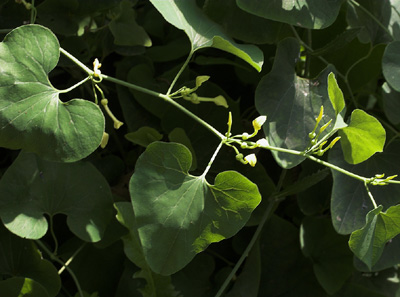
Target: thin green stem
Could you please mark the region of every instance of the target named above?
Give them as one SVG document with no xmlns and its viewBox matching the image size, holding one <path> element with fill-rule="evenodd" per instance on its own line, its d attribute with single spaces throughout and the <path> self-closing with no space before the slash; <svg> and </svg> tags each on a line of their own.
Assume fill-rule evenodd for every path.
<svg viewBox="0 0 400 297">
<path fill-rule="evenodd" d="M 268 205 L 259 224 L 250 241 L 248 245 L 238 261 L 220 288 L 215 297 L 221 297 L 224 292 L 235 275 L 247 257 L 254 245 L 257 241 L 265 224 L 272 214 L 274 209 L 279 202 L 275 199 L 273 194 L 271 197 L 269 197 Z M 280 179 L 278 183 L 277 191 L 279 191 L 283 183 L 284 178 L 287 170 L 283 170 L 281 174 Z"/>
<path fill-rule="evenodd" d="M 37 12 L 35 5 L 35 0 L 32 0 L 31 7 L 31 11 L 30 24 L 34 24 L 36 20 Z"/>
<path fill-rule="evenodd" d="M 64 49 L 60 47 L 60 52 L 65 55 L 65 56 L 71 60 L 81 68 L 90 76 L 92 76 L 94 72 L 94 71 L 89 68 L 76 58 Z"/>
<path fill-rule="evenodd" d="M 207 166 L 202 175 L 201 175 L 204 180 L 207 174 L 213 163 L 221 148 L 224 143 L 224 140 L 222 140 L 219 144 L 213 155 L 210 160 Z"/>
<path fill-rule="evenodd" d="M 379 26 L 390 36 L 392 40 L 395 40 L 388 28 L 383 25 L 373 14 L 364 7 L 354 0 L 348 0 L 348 3 L 355 6 L 361 10 L 366 14 L 372 19 L 373 19 L 375 23 Z"/>
<path fill-rule="evenodd" d="M 35 242 L 39 245 L 41 249 L 47 253 L 52 260 L 58 263 L 64 267 L 68 271 L 72 278 L 75 283 L 76 286 L 79 293 L 80 297 L 84 297 L 83 293 L 78 280 L 76 276 L 72 270 L 60 259 L 55 255 L 47 248 L 45 244 L 44 244 L 39 240 L 35 240 Z"/>
<path fill-rule="evenodd" d="M 79 253 L 86 245 L 86 243 L 83 243 L 74 253 L 65 263 L 65 265 L 60 268 L 58 272 L 58 273 L 60 276 L 63 272 L 69 265 Z"/>
<path fill-rule="evenodd" d="M 123 81 L 106 75 L 102 75 L 102 78 L 109 81 L 138 91 L 163 99 L 169 103 L 173 105 L 178 109 L 183 112 L 190 117 L 204 126 L 222 140 L 226 137 L 212 126 L 194 114 L 173 100 L 167 95 L 162 94 L 142 87 Z"/>
<path fill-rule="evenodd" d="M 55 234 L 54 229 L 54 225 L 53 218 L 54 217 L 50 216 L 49 221 L 50 229 L 50 233 L 53 239 L 54 243 L 54 249 L 53 254 L 56 255 L 57 255 L 58 249 L 58 241 Z"/>
<path fill-rule="evenodd" d="M 67 93 L 78 87 L 83 84 L 89 80 L 90 80 L 90 77 L 89 76 L 87 77 L 74 85 L 69 88 L 62 90 L 58 90 L 59 93 Z"/>
<path fill-rule="evenodd" d="M 166 94 L 166 95 L 170 95 L 175 84 L 186 67 L 190 61 L 190 60 L 192 57 L 194 52 L 192 51 L 191 51 L 188 56 L 184 63 L 175 77 L 170 86 Z"/>
<path fill-rule="evenodd" d="M 377 204 L 368 186 L 367 182 L 364 182 L 364 185 L 365 187 L 369 197 L 374 207 L 375 210 L 377 208 Z"/>
</svg>

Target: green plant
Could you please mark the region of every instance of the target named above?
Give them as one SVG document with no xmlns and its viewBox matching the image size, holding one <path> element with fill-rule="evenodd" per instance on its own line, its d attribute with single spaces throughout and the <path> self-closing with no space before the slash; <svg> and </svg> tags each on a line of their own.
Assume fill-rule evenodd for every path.
<svg viewBox="0 0 400 297">
<path fill-rule="evenodd" d="M 2 149 L 0 180 L 0 248 L 0 296 L 370 296 L 399 296 L 398 266 L 400 181 L 396 180 L 399 170 L 399 66 L 397 1 L 365 1 L 361 4 L 353 0 L 278 2 L 249 0 L 223 1 L 212 0 L 90 1 L 4 1 L 0 2 L 0 31 L 4 38 L 0 45 L 0 145 Z"/>
</svg>

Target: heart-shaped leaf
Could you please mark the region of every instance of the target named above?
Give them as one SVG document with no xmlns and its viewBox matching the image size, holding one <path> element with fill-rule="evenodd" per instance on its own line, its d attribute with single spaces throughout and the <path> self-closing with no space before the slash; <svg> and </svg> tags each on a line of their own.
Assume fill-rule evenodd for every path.
<svg viewBox="0 0 400 297">
<path fill-rule="evenodd" d="M 232 171 L 226 171 L 217 175 L 214 185 L 209 184 L 203 176 L 193 176 L 187 173 L 191 166 L 191 155 L 189 150 L 182 144 L 155 142 L 148 146 L 146 150 L 137 161 L 136 168 L 130 182 L 130 192 L 135 213 L 138 231 L 146 259 L 151 269 L 157 273 L 165 275 L 171 274 L 181 269 L 192 260 L 195 255 L 205 249 L 211 243 L 218 242 L 235 234 L 243 227 L 249 218 L 251 213 L 261 200 L 257 186 L 239 173 Z"/>
<path fill-rule="evenodd" d="M 386 212 L 382 212 L 383 206 L 381 205 L 367 213 L 365 227 L 353 232 L 350 238 L 349 245 L 354 254 L 367 265 L 369 269 L 377 262 L 382 254 L 386 243 L 400 233 L 400 205 L 390 207 Z"/>
<path fill-rule="evenodd" d="M 295 70 L 295 64 L 299 58 L 300 46 L 297 40 L 291 38 L 287 38 L 279 43 L 273 67 L 270 73 L 262 78 L 256 90 L 256 107 L 260 114 L 267 115 L 267 122 L 264 126 L 264 131 L 268 138 L 270 144 L 274 146 L 302 151 L 306 149 L 310 143 L 308 135 L 313 129 L 315 125 L 315 119 L 319 113 L 322 105 L 324 108 L 324 116 L 320 124 L 321 126 L 327 123 L 331 119 L 335 120 L 337 116 L 328 95 L 328 74 L 332 72 L 332 69 L 327 68 L 314 80 L 305 79 L 297 76 Z M 305 157 L 301 157 L 273 151 L 273 155 L 277 161 L 279 165 L 285 168 L 291 168 L 297 165 L 303 161 Z M 323 132 L 322 137 L 332 130 L 334 126 L 333 124 Z"/>
<path fill-rule="evenodd" d="M 349 234 L 365 225 L 365 218 L 368 212 L 374 208 L 362 181 L 357 180 L 337 171 L 332 170 L 333 180 L 333 184 L 331 202 L 331 212 L 333 224 L 337 232 L 341 234 Z M 336 146 L 329 152 L 329 162 L 339 167 L 359 175 L 366 177 L 372 177 L 378 174 L 385 173 L 385 176 L 391 176 L 399 173 L 400 155 L 400 141 L 393 141 L 385 149 L 383 153 L 376 154 L 367 160 L 357 165 L 352 165 L 345 161 L 341 148 L 341 146 Z M 369 186 L 370 190 L 377 204 L 383 205 L 385 209 L 393 205 L 400 203 L 400 187 L 396 185 L 390 185 L 386 186 Z"/>
<path fill-rule="evenodd" d="M 260 71 L 263 63 L 263 55 L 261 50 L 255 46 L 239 44 L 235 42 L 228 36 L 226 34 L 220 26 L 209 19 L 197 5 L 195 0 L 151 0 L 151 2 L 167 21 L 179 29 L 184 30 L 188 36 L 192 44 L 192 52 L 205 47 L 213 47 L 233 54 L 239 57 L 254 67 L 258 71 Z"/>
<path fill-rule="evenodd" d="M 295 1 L 291 0 L 271 1 L 247 0 L 236 0 L 239 7 L 244 10 L 255 15 L 269 19 L 311 29 L 321 29 L 330 26 L 335 20 L 338 15 L 342 2 L 341 0 L 299 0 Z"/>
<path fill-rule="evenodd" d="M 359 109 L 357 109 L 352 112 L 349 126 L 344 128 L 339 131 L 339 135 L 341 136 L 341 143 L 344 154 L 344 157 L 347 162 L 351 164 L 357 164 L 366 160 L 378 151 L 382 153 L 386 138 L 386 134 L 385 130 L 376 118 Z"/>
<path fill-rule="evenodd" d="M 60 91 L 54 88 L 49 81 L 48 74 L 57 64 L 59 57 L 59 44 L 57 38 L 50 30 L 38 25 L 26 25 L 13 30 L 4 39 L 0 46 L 0 146 L 12 149 L 24 149 L 34 152 L 48 160 L 70 162 L 79 160 L 89 155 L 99 146 L 102 138 L 105 124 L 103 115 L 99 107 L 94 103 L 80 99 L 74 99 L 64 103 L 59 98 Z"/>
<path fill-rule="evenodd" d="M 43 160 L 32 153 L 22 152 L 1 178 L 0 183 L 0 218 L 8 229 L 21 237 L 32 239 L 41 238 L 47 232 L 48 226 L 44 214 L 51 216 L 61 213 L 67 215 L 67 223 L 72 232 L 84 241 L 95 242 L 101 239 L 107 225 L 112 216 L 112 196 L 107 182 L 94 166 L 87 162 L 65 163 L 56 163 Z"/>
<path fill-rule="evenodd" d="M 50 297 L 56 296 L 61 286 L 60 278 L 55 267 L 48 261 L 43 259 L 41 255 L 32 241 L 20 238 L 12 234 L 2 226 L 0 226 L 0 249 L 1 253 L 0 262 L 0 275 L 12 276 L 13 278 L 12 283 L 4 283 L 4 281 L 0 282 L 0 296 L 26 296 L 24 295 L 9 295 L 9 290 L 11 285 L 16 286 L 18 285 L 29 294 L 29 290 L 35 290 L 37 286 L 40 286 L 39 290 L 43 288 Z M 35 283 L 31 283 L 32 279 Z M 31 295 L 35 296 L 39 295 Z"/>
</svg>

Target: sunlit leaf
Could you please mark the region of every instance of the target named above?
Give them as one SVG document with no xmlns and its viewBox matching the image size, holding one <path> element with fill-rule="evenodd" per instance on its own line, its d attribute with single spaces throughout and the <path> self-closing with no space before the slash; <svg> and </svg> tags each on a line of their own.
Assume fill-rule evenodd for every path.
<svg viewBox="0 0 400 297">
<path fill-rule="evenodd" d="M 188 36 L 192 44 L 192 51 L 207 47 L 213 47 L 233 54 L 244 60 L 251 65 L 257 70 L 260 71 L 263 63 L 263 54 L 258 48 L 252 45 L 245 45 L 236 43 L 228 36 L 224 32 L 220 26 L 212 21 L 198 8 L 195 0 L 151 0 L 151 2 L 167 21 L 179 29 L 184 30 Z"/>
<path fill-rule="evenodd" d="M 345 105 L 344 97 L 342 92 L 338 85 L 334 74 L 330 73 L 328 76 L 328 93 L 329 97 L 337 115 L 338 114 L 344 109 Z"/>
<path fill-rule="evenodd" d="M 313 29 L 321 29 L 330 26 L 335 20 L 339 12 L 342 1 L 340 0 L 301 0 L 295 1 L 291 0 L 273 1 L 243 0 L 236 0 L 239 7 L 244 10 L 255 15 L 268 19 L 282 22 L 301 27 Z"/>
<path fill-rule="evenodd" d="M 253 210 L 260 202 L 261 198 L 256 185 L 240 174 L 233 171 L 226 171 L 217 175 L 214 185 L 209 184 L 203 176 L 192 176 L 187 172 L 191 166 L 191 155 L 189 150 L 181 144 L 156 142 L 149 145 L 137 162 L 135 171 L 130 182 L 130 191 L 140 239 L 142 244 L 146 260 L 154 272 L 166 275 L 171 274 L 181 269 L 210 244 L 231 237 L 244 226 Z"/>
<path fill-rule="evenodd" d="M 18 149 L 22 148 L 36 153 L 44 158 L 49 160 L 69 162 L 80 160 L 94 151 L 100 144 L 104 129 L 104 117 L 99 107 L 93 103 L 82 99 L 74 99 L 64 103 L 59 98 L 60 91 L 54 88 L 49 81 L 48 74 L 57 64 L 60 52 L 58 40 L 50 30 L 38 25 L 26 25 L 11 31 L 0 45 L 0 146 L 13 149 Z"/>
<path fill-rule="evenodd" d="M 88 162 L 66 163 L 57 163 L 42 160 L 32 153 L 21 152 L 19 156 L 4 174 L 0 181 L 0 216 L 2 221 L 9 230 L 21 237 L 33 239 L 41 238 L 47 232 L 48 223 L 44 215 L 52 217 L 57 214 L 67 214 L 67 223 L 72 232 L 84 241 L 95 242 L 100 240 L 112 215 L 112 203 L 111 192 L 105 178 Z"/>
<path fill-rule="evenodd" d="M 386 138 L 386 134 L 385 130 L 376 118 L 359 109 L 357 109 L 352 112 L 349 126 L 339 131 L 339 136 L 342 136 L 340 141 L 344 153 L 344 157 L 347 162 L 351 164 L 358 164 L 368 159 L 377 152 L 382 152 Z"/>
</svg>

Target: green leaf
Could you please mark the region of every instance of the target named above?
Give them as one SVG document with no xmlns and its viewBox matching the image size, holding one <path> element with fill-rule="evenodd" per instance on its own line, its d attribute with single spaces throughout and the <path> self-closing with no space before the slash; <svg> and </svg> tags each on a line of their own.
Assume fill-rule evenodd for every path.
<svg viewBox="0 0 400 297">
<path fill-rule="evenodd" d="M 61 287 L 61 281 L 56 269 L 48 260 L 43 259 L 40 253 L 32 241 L 22 239 L 12 234 L 1 225 L 0 228 L 0 249 L 2 256 L 0 259 L 0 275 L 16 277 L 11 281 L 14 286 L 20 285 L 22 290 L 39 290 L 44 289 L 50 297 L 56 296 Z M 0 282 L 0 296 L 14 296 L 6 294 L 7 291 L 2 291 L 10 289 L 10 283 L 6 284 L 4 282 Z M 25 295 L 14 295 L 17 297 Z"/>
<path fill-rule="evenodd" d="M 383 74 L 388 84 L 396 91 L 400 91 L 400 82 L 399 78 L 400 72 L 400 41 L 394 41 L 387 45 L 383 55 L 382 62 L 382 68 Z"/>
<path fill-rule="evenodd" d="M 341 0 L 302 0 L 294 1 L 290 0 L 274 1 L 242 0 L 236 0 L 239 7 L 244 10 L 255 15 L 268 19 L 286 23 L 297 26 L 312 29 L 321 29 L 330 26 L 336 19 L 338 15 L 342 2 Z"/>
<path fill-rule="evenodd" d="M 367 214 L 373 207 L 363 182 L 362 182 L 332 169 L 333 183 L 331 202 L 331 212 L 333 224 L 337 232 L 341 234 L 349 234 L 354 231 L 361 228 L 365 225 L 365 218 Z M 340 146 L 336 146 L 329 152 L 329 162 L 339 167 L 359 175 L 367 177 L 372 177 L 378 174 L 385 173 L 385 176 L 391 176 L 399 173 L 400 155 L 400 142 L 395 140 L 386 147 L 383 153 L 377 154 L 364 162 L 356 165 L 349 164 L 345 160 Z M 370 190 L 377 204 L 383 205 L 385 209 L 393 205 L 400 203 L 400 187 L 393 185 L 388 186 L 369 186 Z"/>
<path fill-rule="evenodd" d="M 191 143 L 190 139 L 183 128 L 177 127 L 176 127 L 168 134 L 168 138 L 170 142 L 173 142 L 182 144 L 187 147 L 190 151 L 192 156 L 192 165 L 190 169 L 191 171 L 196 169 L 197 167 L 197 160 L 196 156 L 195 151 Z"/>
<path fill-rule="evenodd" d="M 313 269 L 310 261 L 303 256 L 300 249 L 299 230 L 291 223 L 275 215 L 273 215 L 263 229 L 261 234 L 260 241 L 261 264 L 262 270 L 259 291 L 262 296 L 286 296 L 290 297 L 307 296 L 325 296 L 326 294 L 319 284 L 314 275 Z"/>
<path fill-rule="evenodd" d="M 220 26 L 209 19 L 197 6 L 195 0 L 151 0 L 151 2 L 167 21 L 179 29 L 184 30 L 192 44 L 192 52 L 202 48 L 213 47 L 233 54 L 239 57 L 254 67 L 258 71 L 260 71 L 263 63 L 263 55 L 260 49 L 252 45 L 245 45 L 236 43 L 228 36 L 224 32 Z"/>
<path fill-rule="evenodd" d="M 48 293 L 44 287 L 39 283 L 29 278 L 19 277 L 14 277 L 1 281 L 0 282 L 0 292 L 1 296 L 14 297 L 21 297 L 25 296 L 34 297 L 50 297 Z"/>
<path fill-rule="evenodd" d="M 215 185 L 211 185 L 206 181 L 204 176 L 193 176 L 188 173 L 191 163 L 191 155 L 189 150 L 181 144 L 155 142 L 148 146 L 146 150 L 137 161 L 136 168 L 130 182 L 130 192 L 135 213 L 139 236 L 141 241 L 146 259 L 152 270 L 159 274 L 168 275 L 181 269 L 192 260 L 195 255 L 205 249 L 210 244 L 231 237 L 244 226 L 253 210 L 260 202 L 261 198 L 256 185 L 238 173 L 233 171 L 221 172 L 215 179 Z"/>
<path fill-rule="evenodd" d="M 301 248 L 304 255 L 312 260 L 315 275 L 322 287 L 331 295 L 339 290 L 350 277 L 353 272 L 353 257 L 351 252 L 348 247 L 347 241 L 347 237 L 338 235 L 333 228 L 330 219 L 326 218 L 306 217 L 301 224 L 300 235 Z"/>
<path fill-rule="evenodd" d="M 365 227 L 353 232 L 350 237 L 349 246 L 356 256 L 366 264 L 371 269 L 374 264 L 378 261 L 382 253 L 386 243 L 400 233 L 400 205 L 389 207 L 386 212 L 382 212 L 383 206 L 381 205 L 367 213 Z"/>
<path fill-rule="evenodd" d="M 22 152 L 5 173 L 0 181 L 0 218 L 9 230 L 21 237 L 32 239 L 38 239 L 45 235 L 48 228 L 48 224 L 44 216 L 46 214 L 51 217 L 61 213 L 67 215 L 67 223 L 72 232 L 84 241 L 95 242 L 100 240 L 112 215 L 112 196 L 107 182 L 94 166 L 87 162 L 67 163 L 56 163 L 43 160 L 31 153 Z"/>
<path fill-rule="evenodd" d="M 345 103 L 343 93 L 339 87 L 336 80 L 334 73 L 330 73 L 328 76 L 328 92 L 329 98 L 337 115 L 344 109 L 345 105 Z"/>
<path fill-rule="evenodd" d="M 209 0 L 205 2 L 203 9 L 207 15 L 209 17 L 215 22 L 221 25 L 229 35 L 236 39 L 246 42 L 256 44 L 273 43 L 277 41 L 282 29 L 283 25 L 282 23 L 276 22 L 255 16 L 240 9 L 236 4 L 236 0 L 227 0 L 223 1 L 215 0 Z"/>
<path fill-rule="evenodd" d="M 135 144 L 142 145 L 140 146 L 146 147 L 151 143 L 155 141 L 158 141 L 162 139 L 163 135 L 159 133 L 156 129 L 150 127 L 144 126 L 133 132 L 127 133 L 125 136 L 126 139 Z"/>
<path fill-rule="evenodd" d="M 134 212 L 131 203 L 125 202 L 118 202 L 114 204 L 118 212 L 117 217 L 118 221 L 129 230 L 129 234 L 122 237 L 124 244 L 124 250 L 127 257 L 136 265 L 141 269 L 139 272 L 135 273 L 134 278 L 143 278 L 147 283 L 145 287 L 140 289 L 144 297 L 150 296 L 163 297 L 167 297 L 176 296 L 174 288 L 171 282 L 171 276 L 163 276 L 153 272 L 148 265 L 145 259 L 144 252 L 142 247 L 137 229 L 137 225 Z"/>
<path fill-rule="evenodd" d="M 382 43 L 388 43 L 394 39 L 399 41 L 400 37 L 398 28 L 400 24 L 400 17 L 398 13 L 398 8 L 400 3 L 399 0 L 388 0 L 381 2 L 377 2 L 373 0 L 365 0 L 361 1 L 358 1 L 361 7 L 353 5 L 348 5 L 347 8 L 346 20 L 350 28 L 363 28 L 358 38 L 364 43 L 371 43 L 374 45 Z"/>
<path fill-rule="evenodd" d="M 49 81 L 48 74 L 57 64 L 59 57 L 59 44 L 57 39 L 51 31 L 38 25 L 26 25 L 11 31 L 0 45 L 1 76 L 0 81 L 0 146 L 12 149 L 18 149 L 22 148 L 36 153 L 46 159 L 56 161 L 71 162 L 79 160 L 89 155 L 100 145 L 104 129 L 104 117 L 98 106 L 91 102 L 80 99 L 74 99 L 64 103 L 59 98 L 60 91 L 54 88 Z"/>
<path fill-rule="evenodd" d="M 232 289 L 224 296 L 229 297 L 257 297 L 259 293 L 259 284 L 261 276 L 261 260 L 260 249 L 259 244 L 256 244 L 249 253 L 241 272 L 235 280 Z"/>
<path fill-rule="evenodd" d="M 256 90 L 255 99 L 256 108 L 260 114 L 267 115 L 267 122 L 263 127 L 264 131 L 268 138 L 270 144 L 278 147 L 302 151 L 306 149 L 310 143 L 308 135 L 313 129 L 315 125 L 315 119 L 319 114 L 321 106 L 324 106 L 324 116 L 320 124 L 321 126 L 327 123 L 332 118 L 335 123 L 336 113 L 329 99 L 327 88 L 327 78 L 332 69 L 327 67 L 315 80 L 305 79 L 297 76 L 294 68 L 299 56 L 300 46 L 297 40 L 291 38 L 287 38 L 279 43 L 272 70 L 265 76 L 261 80 Z M 278 164 L 284 168 L 291 168 L 301 163 L 305 158 L 274 151 L 272 153 Z M 321 138 L 333 129 L 333 124 L 322 133 Z"/>
<path fill-rule="evenodd" d="M 132 6 L 132 2 L 125 0 L 120 3 L 118 8 L 114 11 L 117 15 L 109 24 L 110 31 L 111 31 L 115 39 L 114 42 L 116 45 L 131 46 L 139 45 L 148 47 L 152 47 L 152 42 L 150 38 L 144 29 L 136 23 L 136 13 Z"/>
<path fill-rule="evenodd" d="M 383 108 L 386 116 L 389 120 L 389 121 L 397 126 L 400 122 L 400 93 L 391 88 L 389 84 L 385 82 L 385 83 L 382 84 L 381 91 L 383 103 Z"/>
<path fill-rule="evenodd" d="M 303 192 L 304 191 L 317 184 L 326 178 L 329 174 L 329 170 L 326 168 L 306 176 L 293 183 L 286 187 L 277 194 L 278 197 L 285 197 L 299 193 Z"/>
<path fill-rule="evenodd" d="M 386 133 L 380 122 L 374 117 L 361 110 L 357 109 L 352 112 L 349 126 L 344 128 L 339 131 L 339 136 L 342 136 L 340 141 L 344 153 L 344 157 L 347 162 L 351 164 L 358 164 L 368 159 L 377 152 L 382 152 L 386 138 Z"/>
</svg>

